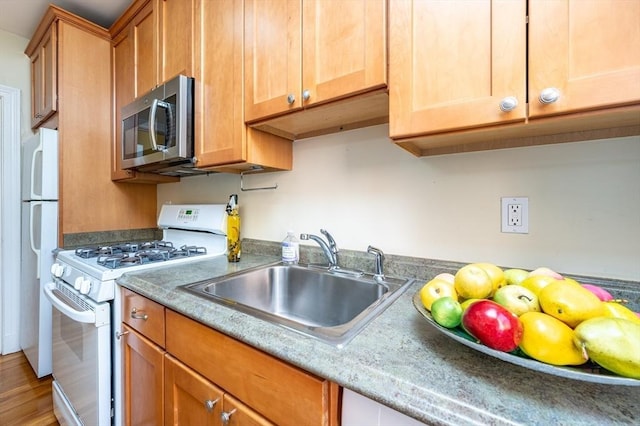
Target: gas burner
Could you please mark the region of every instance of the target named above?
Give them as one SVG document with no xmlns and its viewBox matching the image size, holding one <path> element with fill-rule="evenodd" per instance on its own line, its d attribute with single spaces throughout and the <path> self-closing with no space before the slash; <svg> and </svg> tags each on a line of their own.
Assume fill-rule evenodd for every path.
<svg viewBox="0 0 640 426">
<path fill-rule="evenodd" d="M 140 250 L 157 249 L 173 249 L 174 247 L 173 243 L 169 241 L 165 241 L 161 240 L 162 241 L 154 240 L 156 241 L 147 242 L 140 244 Z"/>
<path fill-rule="evenodd" d="M 170 252 L 171 258 L 184 257 L 188 257 L 205 254 L 207 253 L 207 249 L 204 247 L 191 246 L 183 245 L 178 249 Z"/>
<path fill-rule="evenodd" d="M 169 260 L 171 257 L 171 251 L 168 249 L 146 249 L 136 253 L 136 257 L 137 256 L 143 259 L 143 264 L 145 261 L 152 262 Z"/>
<path fill-rule="evenodd" d="M 99 255 L 99 249 L 96 247 L 83 247 L 75 250 L 75 254 L 80 257 L 86 259 L 96 257 Z"/>
<path fill-rule="evenodd" d="M 122 265 L 125 259 L 131 255 L 122 253 L 118 253 L 116 254 L 107 254 L 99 255 L 96 260 L 96 264 L 112 269 L 114 269 Z M 130 259 L 127 263 L 132 264 Z"/>
</svg>

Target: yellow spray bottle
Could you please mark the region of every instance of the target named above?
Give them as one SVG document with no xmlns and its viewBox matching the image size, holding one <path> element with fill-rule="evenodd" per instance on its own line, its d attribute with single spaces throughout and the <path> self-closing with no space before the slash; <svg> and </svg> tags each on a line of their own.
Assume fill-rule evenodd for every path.
<svg viewBox="0 0 640 426">
<path fill-rule="evenodd" d="M 240 261 L 241 253 L 240 226 L 240 217 L 238 211 L 238 194 L 232 194 L 226 207 L 226 211 L 228 215 L 227 220 L 227 254 L 229 262 L 236 262 Z"/>
</svg>

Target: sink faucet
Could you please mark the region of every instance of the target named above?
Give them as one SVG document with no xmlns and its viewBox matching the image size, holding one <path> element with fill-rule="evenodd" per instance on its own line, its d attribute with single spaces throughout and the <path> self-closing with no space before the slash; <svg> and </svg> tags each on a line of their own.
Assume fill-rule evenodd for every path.
<svg viewBox="0 0 640 426">
<path fill-rule="evenodd" d="M 384 263 L 384 253 L 379 249 L 370 245 L 367 247 L 367 252 L 375 255 L 376 267 L 376 272 L 374 277 L 384 280 L 383 261 Z"/>
<path fill-rule="evenodd" d="M 337 246 L 335 241 L 328 231 L 321 229 L 320 231 L 327 239 L 328 243 L 324 241 L 321 237 L 311 234 L 300 234 L 300 240 L 312 240 L 318 243 L 329 263 L 329 268 L 334 268 L 338 266 L 338 256 L 339 250 Z"/>
</svg>

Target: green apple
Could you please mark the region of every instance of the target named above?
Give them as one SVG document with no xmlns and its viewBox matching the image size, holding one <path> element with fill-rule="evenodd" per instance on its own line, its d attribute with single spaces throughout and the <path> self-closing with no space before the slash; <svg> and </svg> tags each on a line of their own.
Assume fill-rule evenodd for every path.
<svg viewBox="0 0 640 426">
<path fill-rule="evenodd" d="M 440 325 L 447 328 L 455 328 L 460 324 L 463 310 L 459 302 L 450 296 L 445 296 L 434 301 L 431 307 L 431 313 L 434 320 Z"/>
<path fill-rule="evenodd" d="M 513 284 L 500 288 L 493 297 L 493 300 L 511 312 L 518 316 L 531 311 L 540 312 L 541 308 L 539 303 L 538 296 L 528 289 L 517 284 Z"/>
<path fill-rule="evenodd" d="M 504 271 L 505 279 L 508 285 L 519 284 L 528 276 L 529 272 L 525 270 L 521 269 L 514 268 L 512 269 L 508 269 Z"/>
</svg>

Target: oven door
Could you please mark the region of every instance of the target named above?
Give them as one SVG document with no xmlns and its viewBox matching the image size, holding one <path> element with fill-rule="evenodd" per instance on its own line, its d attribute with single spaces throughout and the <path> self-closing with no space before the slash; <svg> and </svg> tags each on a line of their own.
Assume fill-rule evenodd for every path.
<svg viewBox="0 0 640 426">
<path fill-rule="evenodd" d="M 54 381 L 54 411 L 61 424 L 77 424 L 107 426 L 111 424 L 111 337 L 110 302 L 97 303 L 85 297 L 63 282 L 57 279 L 46 284 L 44 289 L 45 295 L 53 305 L 53 321 L 52 334 L 53 356 L 52 365 Z"/>
</svg>

